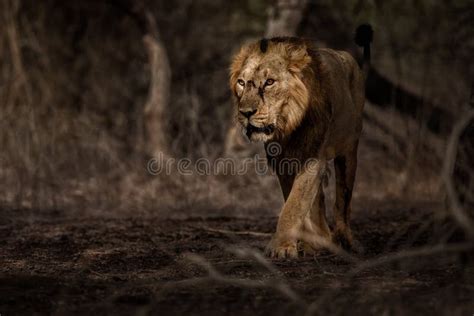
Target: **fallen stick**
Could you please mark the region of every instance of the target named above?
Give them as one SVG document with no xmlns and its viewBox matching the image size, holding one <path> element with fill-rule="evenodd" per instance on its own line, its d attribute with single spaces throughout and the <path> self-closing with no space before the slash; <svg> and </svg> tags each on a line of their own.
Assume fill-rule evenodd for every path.
<svg viewBox="0 0 474 316">
<path fill-rule="evenodd" d="M 217 229 L 205 227 L 201 229 L 203 229 L 207 231 L 212 232 L 224 234 L 243 235 L 253 236 L 260 237 L 271 237 L 272 234 L 268 233 L 255 232 L 251 231 L 234 231 L 222 229 Z"/>
</svg>

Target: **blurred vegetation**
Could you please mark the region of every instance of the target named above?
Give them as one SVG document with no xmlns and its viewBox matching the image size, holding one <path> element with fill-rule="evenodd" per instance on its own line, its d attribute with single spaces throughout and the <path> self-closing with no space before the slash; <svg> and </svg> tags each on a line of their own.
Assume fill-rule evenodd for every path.
<svg viewBox="0 0 474 316">
<path fill-rule="evenodd" d="M 154 209 L 166 200 L 171 204 L 192 203 L 210 198 L 208 179 L 173 177 L 146 177 L 145 158 L 140 146 L 143 142 L 143 109 L 150 87 L 150 67 L 143 40 L 147 32 L 147 15 L 156 19 L 159 40 L 166 49 L 171 68 L 171 92 L 163 125 L 172 154 L 177 157 L 217 157 L 223 153 L 228 128 L 233 114 L 227 83 L 227 71 L 231 54 L 245 41 L 261 37 L 265 31 L 269 1 L 186 0 L 177 2 L 161 1 L 113 1 L 5 0 L 0 3 L 0 111 L 1 129 L 0 182 L 5 189 L 0 194 L 0 202 L 15 207 L 55 208 L 73 204 L 77 208 L 114 203 L 123 207 L 135 205 L 138 200 Z M 471 58 L 474 48 L 473 1 L 440 2 L 436 1 L 323 1 L 309 1 L 297 35 L 313 38 L 322 45 L 348 50 L 357 56 L 359 52 L 352 42 L 353 32 L 360 22 L 371 22 L 376 32 L 373 50 L 373 67 L 396 86 L 415 94 L 426 104 L 434 104 L 456 116 L 466 108 L 474 74 Z M 366 142 L 364 160 L 392 156 L 402 162 L 381 164 L 393 174 L 403 175 L 406 160 L 431 161 L 433 152 L 442 153 L 444 136 L 437 136 L 435 149 L 423 156 L 421 143 L 432 136 L 425 128 L 427 108 L 421 106 L 414 121 L 393 110 L 375 111 L 380 120 L 388 122 L 387 133 L 369 122 L 368 131 L 374 130 L 378 140 Z M 246 181 L 231 184 L 230 193 L 216 192 L 225 200 L 246 195 L 241 185 L 258 183 L 251 175 Z M 397 157 L 396 139 L 404 138 L 403 153 Z M 433 163 L 430 171 L 421 170 L 422 174 L 432 174 L 439 164 Z M 370 171 L 368 166 L 358 173 L 363 179 Z M 401 135 L 394 133 L 394 128 L 409 132 Z M 275 183 L 270 181 L 270 187 L 277 191 Z"/>
</svg>

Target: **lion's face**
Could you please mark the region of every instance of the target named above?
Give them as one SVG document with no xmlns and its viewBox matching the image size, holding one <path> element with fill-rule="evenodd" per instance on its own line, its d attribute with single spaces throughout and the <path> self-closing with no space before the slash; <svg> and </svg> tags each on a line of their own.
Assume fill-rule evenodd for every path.
<svg viewBox="0 0 474 316">
<path fill-rule="evenodd" d="M 268 141 L 293 129 L 295 124 L 299 124 L 307 105 L 307 91 L 299 76 L 302 69 L 295 67 L 294 59 L 296 52 L 299 58 L 309 57 L 304 50 L 295 51 L 282 44 L 271 44 L 266 52 L 261 52 L 254 44 L 246 47 L 235 57 L 231 72 L 231 87 L 235 96 L 237 108 L 237 117 L 250 141 Z M 307 58 L 304 65 L 310 62 Z"/>
<path fill-rule="evenodd" d="M 286 102 L 288 98 L 288 81 L 291 75 L 284 66 L 284 60 L 278 56 L 256 56 L 247 61 L 240 74 L 235 87 L 236 95 L 238 99 L 237 106 L 238 114 L 238 120 L 245 129 L 247 137 L 253 141 L 266 141 L 272 138 L 276 130 L 282 107 Z"/>
</svg>

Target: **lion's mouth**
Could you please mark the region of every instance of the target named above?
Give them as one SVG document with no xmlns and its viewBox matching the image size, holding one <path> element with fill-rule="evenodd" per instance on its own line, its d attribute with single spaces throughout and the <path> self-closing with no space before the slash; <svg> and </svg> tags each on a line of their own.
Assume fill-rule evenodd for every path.
<svg viewBox="0 0 474 316">
<path fill-rule="evenodd" d="M 264 133 L 265 135 L 269 135 L 273 133 L 275 129 L 274 123 L 266 126 L 261 127 L 257 127 L 249 123 L 246 128 L 246 134 L 249 139 L 253 133 Z"/>
</svg>

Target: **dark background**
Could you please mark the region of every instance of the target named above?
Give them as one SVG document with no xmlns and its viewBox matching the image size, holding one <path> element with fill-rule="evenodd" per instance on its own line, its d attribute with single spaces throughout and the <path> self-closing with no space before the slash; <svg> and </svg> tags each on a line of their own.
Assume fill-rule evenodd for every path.
<svg viewBox="0 0 474 316">
<path fill-rule="evenodd" d="M 189 1 L 118 1 L 0 0 L 0 257 L 1 285 L 0 312 L 62 314 L 99 310 L 105 313 L 155 311 L 190 313 L 202 310 L 213 313 L 245 311 L 252 313 L 303 311 L 313 314 L 312 301 L 322 311 L 343 313 L 353 309 L 362 313 L 452 311 L 473 313 L 473 266 L 468 254 L 472 216 L 473 190 L 473 97 L 474 5 L 473 1 L 325 1 Z M 235 115 L 228 86 L 228 69 L 232 55 L 243 43 L 266 36 L 293 35 L 314 39 L 319 46 L 347 50 L 359 61 L 362 52 L 353 42 L 355 28 L 364 22 L 373 26 L 372 65 L 366 88 L 367 99 L 354 198 L 354 230 L 363 250 L 355 256 L 365 263 L 413 250 L 416 257 L 420 246 L 429 252 L 428 261 L 419 261 L 427 270 L 412 262 L 385 266 L 359 278 L 346 274 L 359 266 L 330 255 L 294 263 L 275 263 L 284 278 L 298 281 L 290 284 L 305 302 L 282 298 L 273 282 L 259 290 L 243 290 L 249 285 L 224 281 L 218 287 L 211 281 L 174 288 L 176 282 L 187 282 L 206 274 L 185 258 L 192 251 L 237 278 L 269 278 L 264 272 L 254 271 L 250 263 L 236 263 L 235 253 L 221 253 L 237 245 L 261 251 L 273 230 L 283 200 L 275 176 L 257 174 L 252 167 L 245 175 L 228 175 L 223 169 L 208 175 L 171 173 L 152 175 L 146 169 L 152 157 L 204 159 L 211 161 L 230 156 L 238 167 L 245 158 L 263 154 L 260 145 L 248 144 L 234 128 Z M 333 295 L 342 297 L 339 306 L 332 305 Z M 330 205 L 333 193 L 330 186 L 327 190 Z M 417 297 L 407 305 L 402 304 L 408 297 Z M 449 302 L 440 307 L 438 297 Z M 361 287 L 370 289 L 367 297 Z"/>
</svg>

